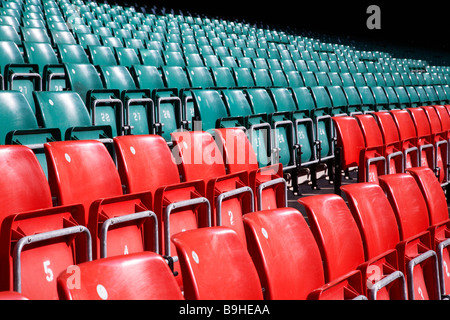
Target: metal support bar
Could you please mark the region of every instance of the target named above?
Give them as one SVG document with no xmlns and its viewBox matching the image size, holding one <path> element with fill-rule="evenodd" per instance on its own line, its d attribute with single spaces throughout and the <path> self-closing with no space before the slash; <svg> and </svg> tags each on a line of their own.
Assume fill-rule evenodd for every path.
<svg viewBox="0 0 450 320">
<path fill-rule="evenodd" d="M 399 280 L 401 281 L 402 291 L 402 296 L 403 300 L 407 300 L 407 291 L 406 280 L 404 274 L 400 271 L 395 271 L 373 284 L 371 288 L 368 288 L 369 298 L 371 300 L 376 300 L 378 291 L 379 291 L 395 281 Z"/>
<path fill-rule="evenodd" d="M 87 241 L 86 240 L 87 250 L 87 261 L 92 261 L 92 241 L 91 236 L 89 231 L 86 227 L 79 225 L 81 226 L 75 226 L 37 234 L 26 236 L 20 239 L 15 246 L 13 254 L 13 281 L 14 291 L 21 293 L 22 282 L 21 281 L 21 254 L 25 246 L 44 241 L 81 233 L 85 234 Z"/>
<path fill-rule="evenodd" d="M 287 183 L 285 179 L 283 178 L 276 178 L 278 179 L 271 180 L 267 182 L 265 182 L 259 185 L 257 192 L 257 202 L 258 206 L 257 210 L 260 211 L 262 210 L 262 191 L 267 188 L 278 184 L 283 184 L 284 186 L 284 190 L 285 200 L 284 207 L 287 207 L 288 202 L 287 189 Z"/>
<path fill-rule="evenodd" d="M 158 221 L 155 213 L 151 211 L 144 211 L 142 212 L 134 213 L 108 219 L 104 222 L 103 221 L 102 227 L 100 233 L 100 258 L 107 258 L 107 235 L 108 231 L 111 226 L 121 224 L 132 221 L 143 219 L 147 219 L 152 218 L 155 224 L 154 227 L 154 242 L 155 246 L 154 251 L 159 254 L 158 231 Z"/>
<path fill-rule="evenodd" d="M 242 187 L 237 189 L 222 193 L 217 197 L 216 204 L 216 222 L 218 226 L 222 226 L 222 204 L 224 200 L 233 197 L 247 193 L 251 194 L 250 195 L 251 207 L 251 212 L 254 212 L 254 195 L 252 189 L 249 187 Z"/>
<path fill-rule="evenodd" d="M 206 205 L 207 209 L 208 227 L 212 226 L 211 225 L 211 207 L 208 199 L 203 197 L 198 197 L 200 198 L 196 198 L 188 200 L 171 203 L 166 207 L 164 214 L 164 241 L 165 251 L 164 256 L 171 256 L 170 243 L 170 219 L 169 219 L 171 212 L 176 209 L 180 209 L 198 205 Z"/>
<path fill-rule="evenodd" d="M 440 285 L 438 265 L 438 260 L 436 252 L 431 249 L 415 258 L 410 261 L 407 266 L 407 274 L 409 279 L 408 283 L 409 295 L 410 300 L 415 300 L 414 286 L 413 277 L 413 272 L 415 267 L 425 261 L 425 260 L 433 258 L 434 260 L 435 269 L 434 271 L 435 275 L 434 280 L 436 288 L 436 295 L 440 300 Z"/>
</svg>

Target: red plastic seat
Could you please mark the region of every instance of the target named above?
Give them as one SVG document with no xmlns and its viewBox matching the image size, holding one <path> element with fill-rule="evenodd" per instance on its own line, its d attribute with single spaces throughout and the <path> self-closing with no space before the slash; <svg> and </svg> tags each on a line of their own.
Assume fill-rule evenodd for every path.
<svg viewBox="0 0 450 320">
<path fill-rule="evenodd" d="M 237 233 L 232 229 L 225 227 L 212 227 L 191 230 L 171 236 L 176 247 L 183 275 L 184 295 L 187 300 L 263 300 L 262 290 L 257 271 L 247 250 Z"/>
<path fill-rule="evenodd" d="M 442 295 L 450 295 L 450 274 L 449 270 L 450 262 L 450 223 L 447 200 L 440 184 L 433 172 L 428 168 L 420 167 L 407 170 L 415 179 L 423 195 L 427 205 L 430 222 L 430 227 L 427 229 L 430 231 L 434 249 L 438 255 L 440 271 L 441 291 Z"/>
<path fill-rule="evenodd" d="M 56 277 L 58 273 L 74 263 L 89 260 L 89 247 L 81 246 L 90 243 L 81 243 L 78 235 L 81 231 L 90 239 L 86 229 L 79 225 L 79 221 L 83 221 L 84 213 L 82 205 L 77 205 L 53 208 L 50 190 L 46 177 L 36 157 L 31 149 L 23 146 L 0 146 L 0 172 L 2 179 L 0 185 L 2 196 L 0 200 L 2 207 L 1 217 L 2 229 L 0 240 L 0 290 L 7 291 L 13 290 L 26 296 L 30 299 L 57 299 L 56 284 Z"/>
<path fill-rule="evenodd" d="M 59 275 L 57 281 L 59 297 L 62 300 L 180 300 L 184 299 L 181 291 L 174 278 L 172 273 L 165 260 L 158 254 L 151 252 L 143 252 L 126 255 L 111 257 L 96 260 L 75 265 Z"/>
<path fill-rule="evenodd" d="M 249 186 L 251 187 L 255 196 L 255 201 L 258 210 L 265 210 L 284 207 L 287 207 L 287 193 L 286 182 L 283 177 L 283 171 L 282 164 L 277 164 L 262 168 L 259 168 L 255 152 L 244 131 L 238 128 L 225 128 L 221 129 L 216 129 L 212 130 L 220 151 L 221 150 L 228 174 L 232 174 L 244 171 L 248 173 Z M 261 191 L 257 191 L 261 187 Z"/>
<path fill-rule="evenodd" d="M 424 106 L 422 108 L 428 119 L 430 125 L 431 133 L 431 141 L 433 142 L 435 149 L 435 166 L 438 170 L 437 175 L 441 184 L 446 185 L 448 182 L 448 172 L 449 168 L 448 163 L 449 147 L 448 134 L 448 130 L 444 128 L 440 119 L 439 115 L 435 106 Z M 420 121 L 424 120 L 422 116 Z"/>
<path fill-rule="evenodd" d="M 178 166 L 179 171 L 184 181 L 194 181 L 199 179 L 204 181 L 206 188 L 205 192 L 207 198 L 211 204 L 212 219 L 212 225 L 219 226 L 227 226 L 233 228 L 241 237 L 244 244 L 246 242 L 244 229 L 242 220 L 242 216 L 246 213 L 254 210 L 254 195 L 248 183 L 248 172 L 244 171 L 232 174 L 226 174 L 226 170 L 222 154 L 211 133 L 200 131 L 195 131 L 191 132 L 186 131 L 182 132 L 175 132 L 171 134 L 174 145 L 174 153 Z"/>
<path fill-rule="evenodd" d="M 187 230 L 209 226 L 210 215 L 207 204 L 199 205 L 201 200 L 205 200 L 205 188 L 203 180 L 181 183 L 176 162 L 164 138 L 156 135 L 131 135 L 116 137 L 114 141 L 119 173 L 123 184 L 128 192 L 141 192 L 150 191 L 153 195 L 153 207 L 158 220 L 160 253 L 170 257 L 175 251 L 174 244 L 168 245 L 171 235 Z M 167 208 L 176 203 L 180 208 L 173 208 L 166 217 Z M 180 273 L 179 264 L 174 262 L 174 271 Z M 199 200 L 194 204 L 186 204 L 186 201 Z M 179 284 L 182 285 L 181 274 L 177 279 Z M 148 247 L 152 247 L 153 243 L 148 243 Z"/>
<path fill-rule="evenodd" d="M 433 150 L 432 146 L 424 140 L 419 140 L 419 138 L 416 127 L 412 118 L 408 111 L 403 109 L 404 110 L 391 110 L 390 112 L 392 115 L 399 131 L 400 137 L 402 144 L 402 148 L 405 154 L 410 153 L 410 151 L 418 152 L 417 153 L 418 160 L 411 158 L 407 157 L 406 162 L 405 169 L 412 167 L 425 166 L 433 168 Z M 407 161 L 411 159 L 411 162 Z"/>
<path fill-rule="evenodd" d="M 396 146 L 396 141 L 398 144 L 398 139 L 394 141 L 385 138 L 375 116 L 372 114 L 366 114 L 364 115 L 355 115 L 355 117 L 358 121 L 363 132 L 366 143 L 366 148 L 378 150 L 386 160 L 386 174 L 401 172 L 403 172 L 403 154 Z M 396 131 L 398 136 L 398 130 L 395 128 Z"/>
<path fill-rule="evenodd" d="M 386 160 L 382 153 L 382 140 L 380 135 L 378 140 L 373 144 L 374 141 L 366 141 L 364 134 L 356 118 L 351 116 L 332 117 L 337 133 L 337 146 L 342 149 L 341 160 L 341 169 L 345 170 L 354 167 L 358 167 L 358 182 L 369 181 L 378 182 L 378 176 L 386 173 Z M 340 177 L 339 173 L 336 174 Z"/>
<path fill-rule="evenodd" d="M 372 299 L 406 299 L 406 289 L 403 275 L 398 269 L 396 251 L 376 241 L 389 241 L 386 239 L 378 240 L 376 230 L 370 230 L 366 233 L 361 232 L 358 224 L 343 199 L 336 195 L 319 195 L 299 199 L 299 203 L 305 207 L 312 232 L 320 248 L 324 263 L 326 281 L 331 281 L 353 270 L 360 270 L 362 274 L 363 288 L 363 294 L 367 295 Z"/>
<path fill-rule="evenodd" d="M 123 195 L 121 181 L 114 162 L 104 144 L 98 141 L 84 140 L 86 141 L 69 141 L 49 143 L 45 144 L 45 149 L 48 165 L 48 179 L 52 194 L 56 198 L 59 205 L 64 205 L 76 203 L 82 203 L 85 210 L 84 225 L 86 225 L 91 233 L 93 241 L 93 254 L 94 258 L 119 255 L 146 250 L 154 251 L 155 247 L 145 248 L 146 237 L 156 238 L 158 232 L 151 228 L 147 228 L 146 221 L 150 221 L 156 218 L 152 211 L 151 193 L 146 192 Z"/>
<path fill-rule="evenodd" d="M 405 157 L 408 156 L 404 154 L 401 146 L 399 134 L 397 127 L 392 116 L 389 112 L 376 112 L 372 114 L 377 122 L 383 138 L 384 146 L 387 162 L 387 174 L 400 173 L 404 173 L 405 163 Z"/>
<path fill-rule="evenodd" d="M 409 299 L 415 299 L 421 295 L 436 299 L 439 297 L 434 295 L 436 287 L 431 286 L 427 286 L 429 278 L 427 276 L 431 273 L 432 278 L 435 272 L 429 268 L 430 262 L 429 254 L 430 242 L 429 234 L 425 233 L 420 233 L 419 223 L 408 223 L 408 219 L 403 219 L 407 214 L 403 213 L 403 216 L 399 216 L 392 207 L 382 188 L 378 185 L 370 183 L 363 183 L 343 186 L 342 188 L 348 200 L 349 206 L 365 239 L 371 239 L 365 242 L 367 249 L 374 248 L 381 248 L 387 250 L 396 249 L 398 258 L 398 268 L 405 276 L 408 287 L 408 295 Z M 384 184 L 386 180 L 405 174 L 392 174 L 380 177 L 380 184 Z M 406 191 L 403 195 L 409 195 Z"/>
<path fill-rule="evenodd" d="M 447 147 L 448 144 L 446 140 L 442 140 L 439 134 L 441 131 L 440 121 L 436 122 L 435 119 L 430 111 L 427 113 L 423 107 L 419 107 L 415 108 L 411 108 L 407 109 L 410 113 L 416 127 L 418 139 L 418 145 L 422 150 L 421 154 L 422 160 L 421 166 L 427 166 L 434 170 L 439 178 L 442 184 L 446 175 L 447 167 L 447 156 L 448 152 Z M 424 162 L 424 157 L 426 157 L 426 162 Z M 436 128 L 436 123 L 438 128 Z"/>
<path fill-rule="evenodd" d="M 250 213 L 244 216 L 244 223 L 248 240 L 248 249 L 258 272 L 266 300 L 295 300 L 318 299 L 330 299 L 337 300 L 352 299 L 360 296 L 362 291 L 361 273 L 355 270 L 330 283 L 326 284 L 321 255 L 313 235 L 301 213 L 294 208 L 280 208 L 276 209 Z"/>
</svg>

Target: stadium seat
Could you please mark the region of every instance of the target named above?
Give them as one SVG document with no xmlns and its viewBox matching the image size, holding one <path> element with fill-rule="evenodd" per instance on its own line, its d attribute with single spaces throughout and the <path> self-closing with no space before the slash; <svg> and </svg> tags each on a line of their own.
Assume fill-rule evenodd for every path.
<svg viewBox="0 0 450 320">
<path fill-rule="evenodd" d="M 430 298 L 437 299 L 441 298 L 436 294 L 439 287 L 434 285 L 432 277 L 437 275 L 431 266 L 433 258 L 424 253 L 429 251 L 430 245 L 429 235 L 423 238 L 413 234 L 409 228 L 403 235 L 400 230 L 402 228 L 407 228 L 407 226 L 400 227 L 401 221 L 394 211 L 382 188 L 378 185 L 370 183 L 348 185 L 341 187 L 347 197 L 349 206 L 362 234 L 366 234 L 376 226 L 385 233 L 385 237 L 377 237 L 372 240 L 374 246 L 378 243 L 388 249 L 395 249 L 397 252 L 399 270 L 405 275 L 408 292 L 408 299 L 412 300 L 428 294 Z M 383 178 L 389 178 L 396 175 L 387 175 Z M 408 238 L 403 238 L 402 235 L 412 236 Z M 370 226 L 378 221 L 379 225 Z M 431 284 L 431 286 L 425 286 L 425 282 Z M 410 223 L 411 227 L 415 223 L 411 221 Z M 383 183 L 381 176 L 380 183 Z M 426 272 L 429 276 L 424 276 Z"/>
<path fill-rule="evenodd" d="M 58 205 L 80 203 L 84 206 L 85 212 L 82 224 L 89 228 L 93 241 L 93 258 L 125 254 L 134 252 L 159 250 L 155 247 L 145 248 L 147 236 L 153 239 L 158 236 L 154 229 L 157 225 L 146 226 L 145 222 L 156 219 L 155 214 L 151 211 L 152 207 L 151 193 L 142 193 L 123 195 L 121 181 L 114 162 L 106 148 L 101 142 L 93 140 L 84 141 L 67 141 L 56 143 L 45 143 L 45 151 L 49 169 L 48 180 L 52 194 Z"/>
<path fill-rule="evenodd" d="M 68 91 L 42 91 L 38 92 L 34 92 L 34 96 L 36 108 L 36 117 L 39 125 L 43 128 L 59 128 L 63 140 L 80 140 L 97 139 L 105 143 L 112 144 L 112 130 L 110 126 L 91 126 L 92 122 L 88 111 L 81 98 L 76 92 Z"/>
<path fill-rule="evenodd" d="M 248 172 L 245 171 L 232 174 L 227 174 L 222 154 L 211 133 L 200 131 L 195 131 L 191 132 L 185 131 L 172 133 L 172 137 L 174 146 L 173 152 L 182 181 L 188 181 L 203 180 L 206 188 L 203 192 L 211 205 L 211 217 L 212 225 L 231 227 L 238 232 L 243 243 L 245 243 L 245 235 L 242 222 L 242 217 L 245 213 L 254 211 L 255 206 L 254 201 L 254 195 L 252 190 L 248 184 Z"/>
<path fill-rule="evenodd" d="M 446 203 L 446 198 L 439 182 L 434 174 L 429 168 L 420 167 L 418 168 L 412 168 L 408 170 L 408 173 L 412 175 L 416 181 L 422 193 L 427 205 L 430 222 L 430 226 L 428 229 L 431 233 L 433 244 L 433 248 L 438 255 L 439 263 L 439 275 L 441 283 L 441 292 L 442 296 L 448 296 L 450 285 L 450 278 L 447 270 L 449 263 L 449 249 L 448 247 L 450 243 L 449 238 L 449 222 L 448 207 Z"/>
<path fill-rule="evenodd" d="M 24 54 L 28 63 L 38 65 L 40 74 L 42 79 L 42 89 L 49 91 L 61 91 L 66 88 L 66 82 L 64 69 L 50 43 L 28 42 L 23 42 L 24 50 Z"/>
<path fill-rule="evenodd" d="M 361 271 L 362 281 L 362 288 L 358 291 L 358 286 L 354 289 L 371 299 L 406 299 L 406 288 L 403 274 L 398 272 L 396 252 L 390 248 L 382 245 L 368 249 L 364 246 L 371 241 L 376 242 L 379 235 L 375 232 L 369 234 L 369 238 L 363 236 L 345 201 L 338 195 L 320 195 L 301 198 L 297 201 L 304 206 L 312 232 L 319 248 L 324 263 L 325 281 L 331 282 L 356 270 Z"/>
<path fill-rule="evenodd" d="M 249 185 L 252 189 L 255 196 L 255 201 L 257 210 L 265 210 L 287 206 L 287 193 L 286 182 L 283 177 L 282 164 L 277 164 L 265 167 L 259 167 L 256 159 L 254 150 L 249 140 L 243 130 L 236 128 L 225 128 L 221 129 L 214 129 L 212 133 L 218 146 L 222 153 L 224 161 L 228 174 L 234 174 L 245 170 L 248 174 Z"/>
<path fill-rule="evenodd" d="M 404 109 L 400 110 L 391 110 L 390 113 L 393 117 L 397 127 L 402 145 L 402 149 L 405 155 L 405 169 L 412 167 L 424 166 L 428 166 L 429 160 L 433 165 L 433 153 L 428 151 L 432 151 L 432 145 L 425 145 L 425 151 L 419 150 L 419 146 L 417 142 L 417 134 L 415 126 L 413 121 L 410 115 L 407 110 Z M 407 156 L 412 153 L 411 157 Z"/>
<path fill-rule="evenodd" d="M 340 149 L 340 162 L 336 170 L 335 182 L 340 186 L 341 176 L 340 170 L 346 171 L 354 167 L 358 167 L 358 181 L 361 182 L 371 181 L 377 183 L 380 175 L 386 174 L 386 159 L 383 154 L 382 145 L 382 141 L 375 141 L 381 144 L 371 142 L 370 146 L 366 142 L 366 138 L 360 125 L 355 117 L 347 116 L 333 117 L 334 126 L 335 126 L 337 137 L 336 147 Z"/>
<path fill-rule="evenodd" d="M 114 136 L 121 135 L 123 128 L 123 118 L 119 115 L 123 113 L 123 105 L 118 90 L 111 90 L 105 89 L 100 76 L 96 68 L 91 64 L 72 64 L 66 63 L 64 65 L 66 72 L 69 90 L 77 92 L 83 100 L 91 115 L 92 125 L 110 125 Z"/>
<path fill-rule="evenodd" d="M 93 65 L 98 66 L 113 66 L 118 64 L 113 51 L 110 46 L 94 45 L 89 45 L 87 48 L 89 55 L 90 61 Z"/>
<path fill-rule="evenodd" d="M 83 208 L 78 205 L 52 208 L 52 199 L 47 179 L 37 159 L 31 150 L 24 146 L 2 146 L 0 150 L 2 179 L 1 189 L 4 190 L 2 199 L 3 207 L 1 218 L 3 231 L 0 240 L 0 263 L 3 271 L 0 278 L 0 290 L 4 291 L 13 290 L 26 296 L 30 299 L 57 299 L 56 284 L 56 277 L 62 270 L 75 263 L 89 260 L 89 241 L 83 247 L 77 236 L 79 232 L 83 233 L 90 239 L 89 232 L 79 224 L 79 220 L 84 213 Z"/>
<path fill-rule="evenodd" d="M 40 91 L 42 88 L 42 80 L 39 71 L 38 65 L 25 63 L 25 61 L 19 48 L 13 41 L 0 41 L 0 71 L 3 77 L 4 82 L 3 87 L 6 90 L 17 90 L 23 93 L 34 111 L 34 103 L 32 97 L 32 91 Z"/>
<path fill-rule="evenodd" d="M 380 185 L 386 194 L 396 216 L 398 222 L 400 235 L 401 239 L 409 239 L 413 237 L 420 240 L 414 244 L 411 243 L 409 249 L 404 249 L 406 257 L 404 263 L 408 263 L 422 253 L 422 257 L 411 263 L 414 264 L 419 264 L 418 269 L 412 269 L 407 270 L 408 281 L 411 282 L 414 276 L 414 284 L 409 287 L 409 295 L 411 298 L 432 299 L 440 299 L 440 289 L 439 270 L 437 254 L 433 249 L 434 245 L 429 230 L 429 217 L 426 202 L 414 178 L 409 173 L 391 175 L 380 178 Z M 420 284 L 418 281 L 424 281 Z"/>
<path fill-rule="evenodd" d="M 261 284 L 264 289 L 264 299 L 269 300 L 291 300 L 324 299 L 336 300 L 351 299 L 358 297 L 362 294 L 362 286 L 361 273 L 357 271 L 350 272 L 332 283 L 325 284 L 325 277 L 322 262 L 322 257 L 316 242 L 303 216 L 295 209 L 287 208 L 262 211 L 247 214 L 244 218 L 244 223 L 248 241 L 248 249 L 258 272 Z"/>
<path fill-rule="evenodd" d="M 188 300 L 263 300 L 262 290 L 257 271 L 246 248 L 235 231 L 225 227 L 211 227 L 188 231 L 172 236 L 172 240 L 175 244 L 182 269 L 184 288 L 184 297 Z M 226 279 L 226 281 L 219 280 Z"/>
<path fill-rule="evenodd" d="M 152 117 L 154 113 L 154 104 L 152 99 L 150 90 L 138 89 L 135 83 L 134 79 L 129 71 L 125 66 L 119 65 L 115 66 L 100 66 L 100 74 L 106 89 L 115 90 L 119 90 L 121 99 L 123 106 L 123 113 L 118 115 L 120 120 L 123 124 L 123 134 L 150 134 L 153 127 L 153 121 Z"/>
<path fill-rule="evenodd" d="M 121 256 L 110 257 L 89 262 L 81 263 L 73 266 L 58 276 L 58 292 L 60 300 L 184 300 L 183 296 L 166 262 L 160 255 L 150 252 L 145 252 Z"/>
</svg>

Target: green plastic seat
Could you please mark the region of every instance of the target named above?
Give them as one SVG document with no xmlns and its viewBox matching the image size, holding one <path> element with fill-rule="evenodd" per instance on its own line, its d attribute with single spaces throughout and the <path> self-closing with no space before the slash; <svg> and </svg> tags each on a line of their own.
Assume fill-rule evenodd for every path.
<svg viewBox="0 0 450 320">
<path fill-rule="evenodd" d="M 149 49 L 141 48 L 143 49 L 139 49 L 139 51 L 141 59 L 143 65 L 147 65 L 151 66 L 160 67 L 164 65 L 164 62 L 161 54 L 159 50 Z"/>
<path fill-rule="evenodd" d="M 208 68 L 206 67 L 186 67 L 186 71 L 188 76 L 190 80 L 191 86 L 194 88 L 205 88 L 203 89 L 214 87 L 214 81 L 210 72 Z"/>
<path fill-rule="evenodd" d="M 232 73 L 231 69 L 227 67 L 223 67 L 219 66 L 220 67 L 212 67 L 210 68 L 214 81 L 216 87 L 227 88 L 231 88 L 236 86 L 236 83 Z"/>
<path fill-rule="evenodd" d="M 88 47 L 88 51 L 90 59 L 92 64 L 98 66 L 110 66 L 117 65 L 117 61 L 114 54 L 113 50 L 109 46 L 95 45 L 89 45 Z"/>
<path fill-rule="evenodd" d="M 347 115 L 347 110 L 348 104 L 347 99 L 344 92 L 342 87 L 340 86 L 330 86 L 332 87 L 327 87 L 327 89 L 331 99 L 332 105 L 330 112 L 330 115 L 333 116 L 343 115 Z"/>
<path fill-rule="evenodd" d="M 44 171 L 47 176 L 47 168 L 45 156 L 43 152 L 43 144 L 49 142 L 61 140 L 61 133 L 59 129 L 55 128 L 39 128 L 39 126 L 33 110 L 24 95 L 17 91 L 0 91 L 0 107 L 2 111 L 0 118 L 0 144 L 18 144 L 27 146 L 33 149 Z"/>
<path fill-rule="evenodd" d="M 148 134 L 152 133 L 153 123 L 153 101 L 151 98 L 151 91 L 144 89 L 138 89 L 134 80 L 131 74 L 125 66 L 100 66 L 100 72 L 106 89 L 117 90 L 121 93 L 120 97 L 122 101 L 124 114 L 120 115 L 124 120 L 125 134 Z"/>
<path fill-rule="evenodd" d="M 23 43 L 26 61 L 31 64 L 36 64 L 39 68 L 39 72 L 43 80 L 42 89 L 50 91 L 63 91 L 66 87 L 66 83 L 64 67 L 59 61 L 57 56 L 53 48 L 50 43 L 28 42 Z"/>
<path fill-rule="evenodd" d="M 30 27 L 21 27 L 21 31 L 22 35 L 24 41 L 33 42 L 42 42 L 51 43 L 51 41 L 50 37 L 47 32 L 46 29 Z"/>
<path fill-rule="evenodd" d="M 123 123 L 121 115 L 123 113 L 123 105 L 120 99 L 120 92 L 117 90 L 105 89 L 100 76 L 96 68 L 91 64 L 71 64 L 64 64 L 68 80 L 68 86 L 69 90 L 77 92 L 80 96 L 88 109 L 92 120 L 92 125 L 111 125 L 113 136 L 122 135 Z"/>
<path fill-rule="evenodd" d="M 118 64 L 123 66 L 130 67 L 137 64 L 141 64 L 141 63 L 138 56 L 136 52 L 133 48 L 121 47 L 116 47 L 114 48 L 116 55 L 116 59 L 118 62 Z"/>
<path fill-rule="evenodd" d="M 40 74 L 38 65 L 26 63 L 17 45 L 12 41 L 0 41 L 0 70 L 3 76 L 4 83 L 3 85 L 6 90 L 17 90 L 23 93 L 28 101 L 28 102 L 34 111 L 34 102 L 32 96 L 32 91 L 40 91 L 42 88 L 42 79 Z"/>
<path fill-rule="evenodd" d="M 34 96 L 36 107 L 36 117 L 40 126 L 44 128 L 58 128 L 65 140 L 112 139 L 112 130 L 110 126 L 92 126 L 91 118 L 85 105 L 82 99 L 76 92 L 70 91 L 55 92 L 51 91 L 43 91 L 39 92 L 34 92 Z"/>
<path fill-rule="evenodd" d="M 81 45 L 77 44 L 68 44 L 60 43 L 62 44 L 57 44 L 57 46 L 60 57 L 62 63 L 81 64 L 85 64 L 90 63 L 89 59 L 86 53 L 86 52 Z"/>
</svg>

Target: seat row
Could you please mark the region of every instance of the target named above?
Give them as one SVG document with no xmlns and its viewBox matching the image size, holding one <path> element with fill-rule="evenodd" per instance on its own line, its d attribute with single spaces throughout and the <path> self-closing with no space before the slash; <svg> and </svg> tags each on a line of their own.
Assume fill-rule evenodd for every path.
<svg viewBox="0 0 450 320">
<path fill-rule="evenodd" d="M 337 135 L 337 148 L 340 154 L 340 170 L 347 170 L 352 167 L 358 167 L 358 180 L 378 183 L 379 177 L 383 175 L 404 172 L 409 168 L 423 166 L 430 168 L 436 175 L 443 186 L 447 185 L 449 181 L 448 171 L 449 163 L 449 136 L 450 128 L 449 105 L 432 105 L 430 106 L 412 107 L 401 110 L 391 110 L 387 112 L 377 112 L 352 116 L 333 117 L 333 122 L 335 126 Z"/>
<path fill-rule="evenodd" d="M 145 224 L 140 220 L 153 217 L 152 212 L 124 214 L 126 207 L 130 211 L 142 210 L 144 193 L 135 193 L 93 201 L 89 211 L 92 219 L 93 211 L 102 207 L 102 230 L 107 233 L 106 245 L 108 253 L 91 261 L 63 259 L 64 253 L 85 246 L 82 242 L 68 249 L 73 238 L 78 232 L 91 233 L 76 223 L 83 205 L 65 206 L 6 216 L 4 224 L 16 231 L 8 234 L 16 239 L 8 245 L 8 252 L 14 247 L 14 278 L 14 289 L 27 297 L 74 299 L 264 299 L 359 299 L 367 297 L 371 299 L 440 299 L 448 294 L 449 277 L 445 272 L 448 261 L 448 234 L 449 220 L 445 196 L 438 181 L 430 168 L 413 168 L 406 173 L 380 177 L 381 184 L 359 183 L 342 187 L 349 201 L 349 208 L 338 195 L 324 195 L 301 198 L 299 202 L 305 207 L 310 227 L 300 212 L 292 208 L 279 208 L 245 213 L 239 218 L 226 212 L 230 222 L 226 227 L 209 225 L 189 227 L 187 207 L 200 204 L 177 202 L 181 207 L 173 206 L 174 212 L 170 212 L 170 220 L 163 220 L 166 225 L 170 222 L 171 240 L 176 251 L 182 277 L 181 285 L 173 276 L 169 257 L 142 249 L 142 234 L 133 230 Z M 93 149 L 89 142 L 47 144 L 49 152 L 67 162 L 80 164 L 80 157 L 92 155 Z M 117 137 L 117 144 L 134 138 L 129 149 L 130 155 L 139 155 L 143 141 L 159 140 L 164 145 L 163 139 L 156 136 Z M 3 147 L 11 153 L 13 149 L 20 151 L 16 155 L 33 163 L 32 154 L 25 147 Z M 154 194 L 155 198 L 163 188 L 167 193 L 164 202 L 178 198 L 173 185 L 160 188 Z M 46 251 L 42 275 L 38 276 L 35 264 Z M 144 235 L 154 237 L 155 233 L 144 228 Z M 31 286 L 38 282 L 48 284 L 38 289 Z M 98 153 L 88 161 L 94 166 Z M 89 179 L 84 179 L 86 189 L 91 188 Z M 141 244 L 136 248 L 131 245 L 134 241 Z M 93 248 L 98 240 L 93 234 Z M 51 236 L 61 239 L 62 245 Z M 151 283 L 148 287 L 136 284 Z M 32 268 L 28 268 L 28 261 L 32 261 Z M 112 221 L 105 219 L 108 212 Z M 133 217 L 138 220 L 136 224 L 131 222 Z M 68 173 L 59 172 L 63 178 Z M 128 290 L 120 287 L 126 283 Z"/>
<path fill-rule="evenodd" d="M 252 148 L 242 131 L 235 129 L 228 132 L 217 131 L 217 144 L 210 134 L 202 132 L 189 132 L 173 133 L 175 148 L 171 151 L 164 139 L 158 136 L 130 136 L 115 139 L 118 168 L 103 143 L 93 140 L 46 143 L 44 147 L 48 165 L 48 182 L 37 159 L 29 148 L 22 146 L 5 146 L 1 148 L 5 173 L 4 189 L 16 185 L 4 208 L 2 219 L 6 231 L 0 235 L 1 286 L 2 290 L 16 290 L 31 298 L 52 298 L 56 295 L 55 278 L 63 270 L 76 262 L 148 250 L 162 253 L 170 263 L 174 271 L 179 273 L 179 266 L 174 254 L 175 250 L 170 241 L 170 234 L 194 228 L 216 225 L 228 226 L 236 230 L 240 236 L 241 241 L 245 243 L 241 215 L 255 210 L 256 204 L 259 209 L 283 207 L 287 205 L 286 183 L 282 177 L 282 167 L 276 166 L 258 169 Z M 36 265 L 43 265 L 42 277 L 36 276 Z M 182 279 L 180 274 L 176 279 L 181 286 Z M 60 244 L 56 239 L 63 239 Z"/>
</svg>

